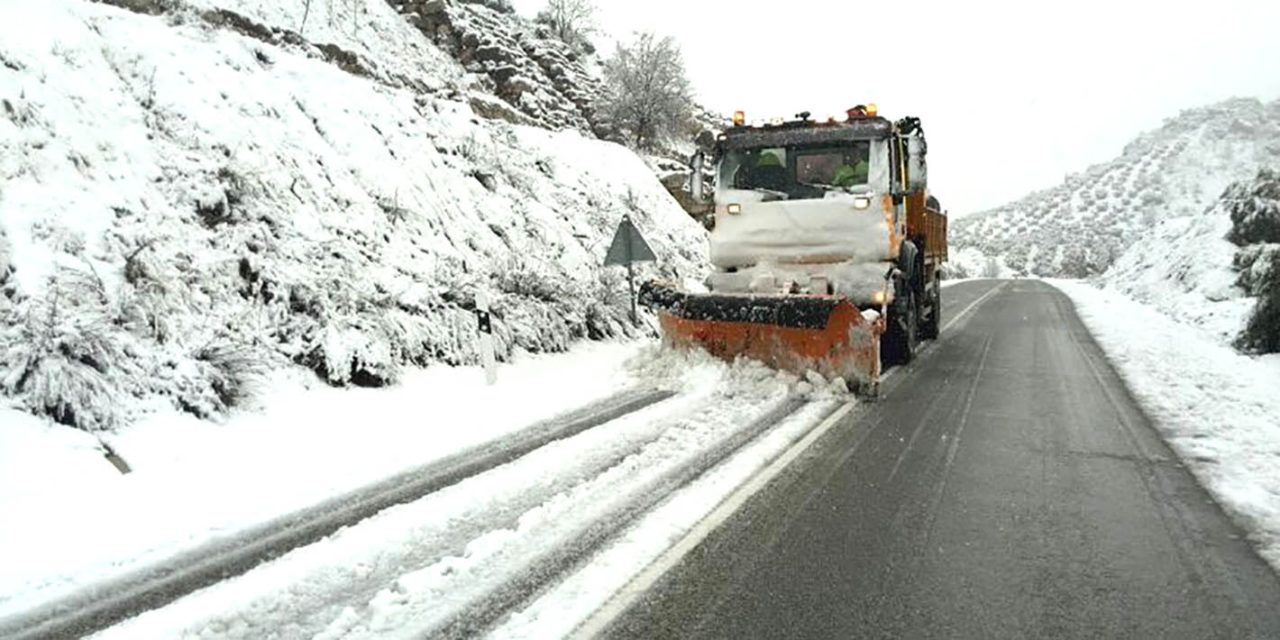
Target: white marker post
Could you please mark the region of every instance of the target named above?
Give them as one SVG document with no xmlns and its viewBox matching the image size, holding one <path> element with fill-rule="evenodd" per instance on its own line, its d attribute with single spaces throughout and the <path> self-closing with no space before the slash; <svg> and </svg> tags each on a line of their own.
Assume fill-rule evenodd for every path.
<svg viewBox="0 0 1280 640">
<path fill-rule="evenodd" d="M 492 332 L 491 305 L 488 293 L 479 290 L 475 295 L 476 312 L 478 320 L 480 356 L 485 372 L 486 381 L 488 385 L 496 384 L 496 360 Z"/>
</svg>

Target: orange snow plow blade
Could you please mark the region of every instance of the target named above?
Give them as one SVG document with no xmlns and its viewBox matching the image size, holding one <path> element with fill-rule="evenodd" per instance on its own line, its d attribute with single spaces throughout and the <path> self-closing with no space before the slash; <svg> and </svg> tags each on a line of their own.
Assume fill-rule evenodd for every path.
<svg viewBox="0 0 1280 640">
<path fill-rule="evenodd" d="M 813 370 L 827 378 L 842 377 L 850 386 L 874 393 L 880 378 L 879 336 L 883 331 L 883 321 L 868 321 L 849 300 L 832 296 L 802 295 L 765 295 L 687 294 L 658 283 L 647 283 L 641 287 L 640 302 L 657 311 L 665 343 L 678 347 L 699 347 L 719 358 L 730 360 L 742 356 L 758 360 L 772 367 L 802 374 Z"/>
</svg>

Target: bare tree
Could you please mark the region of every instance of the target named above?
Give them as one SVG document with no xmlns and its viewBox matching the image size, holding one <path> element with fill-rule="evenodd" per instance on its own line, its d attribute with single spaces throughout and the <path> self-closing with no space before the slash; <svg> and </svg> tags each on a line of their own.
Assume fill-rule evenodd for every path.
<svg viewBox="0 0 1280 640">
<path fill-rule="evenodd" d="M 535 21 L 548 27 L 556 38 L 579 50 L 588 51 L 593 50 L 589 38 L 595 31 L 595 6 L 591 0 L 548 0 L 547 6 L 536 15 Z"/>
<path fill-rule="evenodd" d="M 601 117 L 616 134 L 641 150 L 653 150 L 664 140 L 675 134 L 690 117 L 692 106 L 691 93 L 679 47 L 671 37 L 657 38 L 653 33 L 641 33 L 630 46 L 619 44 L 614 54 L 605 64 L 604 71 L 606 86 L 597 106 Z"/>
<path fill-rule="evenodd" d="M 311 4 L 311 0 L 303 0 L 304 6 L 304 11 L 299 30 L 299 35 L 305 35 L 305 29 L 307 21 L 309 16 Z"/>
</svg>

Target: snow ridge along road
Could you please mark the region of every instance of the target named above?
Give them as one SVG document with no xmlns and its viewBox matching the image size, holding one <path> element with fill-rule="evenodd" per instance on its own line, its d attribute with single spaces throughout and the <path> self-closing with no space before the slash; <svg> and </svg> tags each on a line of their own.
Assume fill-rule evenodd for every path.
<svg viewBox="0 0 1280 640">
<path fill-rule="evenodd" d="M 530 452 L 520 458 L 410 503 L 398 506 L 241 575 L 105 630 L 99 640 L 139 637 L 312 638 L 460 637 L 490 632 L 503 637 L 563 635 L 696 521 L 752 472 L 833 412 L 848 397 L 746 361 L 729 366 L 697 355 L 659 354 L 640 363 L 650 370 L 700 370 L 676 397 Z"/>
<path fill-rule="evenodd" d="M 305 546 L 394 506 L 404 504 L 507 463 L 557 440 L 565 439 L 673 397 L 674 391 L 641 388 L 631 389 L 532 426 L 516 434 L 469 449 L 320 504 L 182 554 L 161 565 L 145 568 L 103 583 L 86 587 L 67 597 L 0 621 L 0 637 L 13 639 L 82 636 L 101 630 L 122 620 L 165 605 L 192 592 L 243 573 L 299 547 Z"/>
<path fill-rule="evenodd" d="M 510 579 L 472 601 L 438 624 L 420 631 L 423 637 L 473 637 L 485 633 L 506 614 L 532 601 L 550 584 L 589 558 L 591 554 L 624 527 L 676 491 L 718 464 L 799 409 L 805 403 L 801 399 L 791 398 L 756 419 L 747 428 L 732 432 L 709 448 L 675 466 L 634 485 L 612 500 L 609 506 L 598 519 L 581 523 L 563 538 L 568 544 L 550 550 L 524 564 Z"/>
</svg>

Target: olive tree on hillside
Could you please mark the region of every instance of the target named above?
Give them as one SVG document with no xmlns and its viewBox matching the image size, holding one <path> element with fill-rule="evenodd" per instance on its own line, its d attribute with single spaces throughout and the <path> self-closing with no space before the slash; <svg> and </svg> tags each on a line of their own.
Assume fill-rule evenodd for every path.
<svg viewBox="0 0 1280 640">
<path fill-rule="evenodd" d="M 548 0 L 547 6 L 536 15 L 535 22 L 548 26 L 553 36 L 580 51 L 593 52 L 594 48 L 590 41 L 590 37 L 595 31 L 595 6 L 591 0 Z"/>
<path fill-rule="evenodd" d="M 598 114 L 615 136 L 640 150 L 651 151 L 680 131 L 683 124 L 691 117 L 692 97 L 679 47 L 670 36 L 659 38 L 651 33 L 642 33 L 629 45 L 620 44 L 604 66 L 605 87 L 598 105 Z"/>
</svg>

